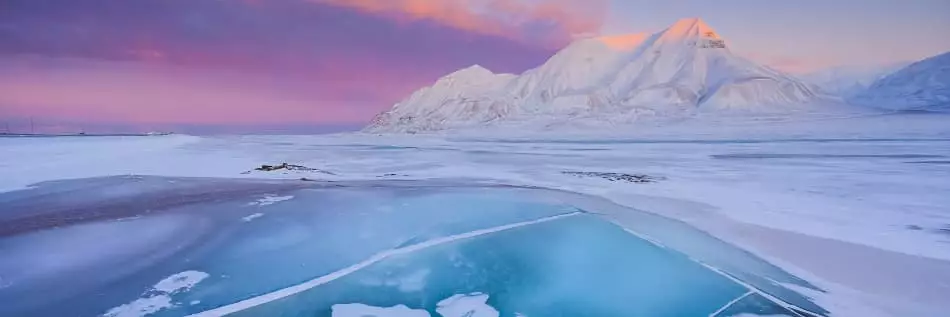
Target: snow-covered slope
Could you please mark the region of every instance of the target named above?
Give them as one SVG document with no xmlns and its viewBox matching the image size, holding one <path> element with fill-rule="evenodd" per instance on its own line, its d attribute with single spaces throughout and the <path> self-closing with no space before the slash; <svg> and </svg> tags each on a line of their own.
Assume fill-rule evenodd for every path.
<svg viewBox="0 0 950 317">
<path fill-rule="evenodd" d="M 851 99 L 853 103 L 894 110 L 950 110 L 950 51 L 912 64 L 900 70 L 877 81 L 864 92 Z"/>
<path fill-rule="evenodd" d="M 652 35 L 638 34 L 584 39 L 573 43 L 552 57 L 545 63 L 520 75 L 496 74 L 477 66 L 454 73 L 417 92 L 391 109 L 377 116 L 366 130 L 372 132 L 417 132 L 485 125 L 492 122 L 561 122 L 579 119 L 604 120 L 614 123 L 627 123 L 647 117 L 673 118 L 705 113 L 737 112 L 742 113 L 783 113 L 815 110 L 816 101 L 823 100 L 813 87 L 793 77 L 754 63 L 731 53 L 723 39 L 699 18 L 681 20 L 665 30 Z"/>
<path fill-rule="evenodd" d="M 849 98 L 863 92 L 875 82 L 880 79 L 910 64 L 906 62 L 892 64 L 868 66 L 851 65 L 837 66 L 810 73 L 799 75 L 798 77 L 805 82 L 815 86 L 827 93 L 844 98 Z"/>
<path fill-rule="evenodd" d="M 469 122 L 487 122 L 504 117 L 509 113 L 512 105 L 499 98 L 498 93 L 517 76 L 509 74 L 495 74 L 480 66 L 476 65 L 455 72 L 440 79 L 433 85 L 417 91 L 389 111 L 376 115 L 370 127 L 407 127 L 401 131 L 410 131 L 424 127 L 443 127 L 464 125 Z"/>
</svg>

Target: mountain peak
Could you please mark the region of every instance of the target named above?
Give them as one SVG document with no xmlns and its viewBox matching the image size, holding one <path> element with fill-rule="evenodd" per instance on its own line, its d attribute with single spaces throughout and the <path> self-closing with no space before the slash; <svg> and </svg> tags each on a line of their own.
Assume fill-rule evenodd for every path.
<svg viewBox="0 0 950 317">
<path fill-rule="evenodd" d="M 463 78 L 482 77 L 494 75 L 494 73 L 487 69 L 477 64 L 475 64 L 468 67 L 454 72 L 446 76 L 448 78 Z"/>
<path fill-rule="evenodd" d="M 475 64 L 466 68 L 455 71 L 438 79 L 432 86 L 447 87 L 486 87 L 506 82 L 516 75 L 502 73 L 497 74 L 479 65 Z"/>
<path fill-rule="evenodd" d="M 701 18 L 684 18 L 675 23 L 664 32 L 664 37 L 683 39 L 689 38 L 720 39 L 719 35 L 708 25 Z"/>
<path fill-rule="evenodd" d="M 474 64 L 466 68 L 460 70 L 457 72 L 476 72 L 483 73 L 487 72 L 488 73 L 492 73 L 491 71 L 486 68 L 485 68 L 478 64 Z"/>
</svg>

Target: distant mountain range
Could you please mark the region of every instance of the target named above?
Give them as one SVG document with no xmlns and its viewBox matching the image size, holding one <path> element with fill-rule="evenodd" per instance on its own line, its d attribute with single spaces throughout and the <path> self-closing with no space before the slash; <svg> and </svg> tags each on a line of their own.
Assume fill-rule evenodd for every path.
<svg viewBox="0 0 950 317">
<path fill-rule="evenodd" d="M 582 39 L 573 43 L 554 55 L 542 65 L 521 74 L 497 74 L 477 65 L 454 72 L 419 90 L 387 111 L 380 113 L 364 131 L 378 133 L 409 133 L 521 123 L 549 126 L 579 121 L 609 124 L 626 124 L 644 120 L 726 115 L 731 116 L 787 115 L 848 111 L 852 108 L 836 95 L 839 91 L 826 92 L 807 81 L 755 63 L 732 53 L 726 40 L 699 18 L 679 20 L 667 29 L 654 34 L 643 33 Z"/>
</svg>

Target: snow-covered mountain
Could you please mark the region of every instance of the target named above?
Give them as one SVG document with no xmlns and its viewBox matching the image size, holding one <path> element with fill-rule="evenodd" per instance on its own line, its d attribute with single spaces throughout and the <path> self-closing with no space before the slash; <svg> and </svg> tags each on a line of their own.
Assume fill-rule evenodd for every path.
<svg viewBox="0 0 950 317">
<path fill-rule="evenodd" d="M 475 66 L 461 70 L 440 79 L 432 86 L 421 89 L 389 110 L 377 116 L 366 130 L 372 132 L 413 132 L 477 126 L 498 122 L 537 121 L 568 121 L 578 119 L 606 120 L 612 123 L 636 121 L 645 117 L 681 117 L 705 113 L 734 112 L 745 113 L 784 113 L 816 110 L 817 102 L 824 100 L 813 87 L 791 76 L 754 63 L 731 53 L 724 39 L 699 18 L 681 20 L 655 35 L 639 34 L 583 39 L 569 45 L 539 67 L 519 75 L 495 74 L 484 68 Z"/>
<path fill-rule="evenodd" d="M 805 82 L 814 85 L 823 91 L 836 96 L 847 99 L 863 92 L 875 82 L 880 79 L 910 64 L 909 62 L 901 62 L 892 64 L 867 66 L 851 65 L 837 66 L 810 73 L 799 75 L 798 77 Z"/>
<path fill-rule="evenodd" d="M 852 103 L 894 110 L 950 110 L 950 51 L 912 64 L 885 77 L 873 83 L 867 90 L 851 99 Z"/>
</svg>

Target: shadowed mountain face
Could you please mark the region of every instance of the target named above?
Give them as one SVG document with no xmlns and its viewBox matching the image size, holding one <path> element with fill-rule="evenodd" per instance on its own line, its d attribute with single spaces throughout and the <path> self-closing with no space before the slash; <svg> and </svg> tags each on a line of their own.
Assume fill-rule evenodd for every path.
<svg viewBox="0 0 950 317">
<path fill-rule="evenodd" d="M 852 102 L 870 106 L 895 110 L 946 111 L 950 111 L 950 51 L 912 64 L 874 82 L 867 90 L 853 98 Z"/>
</svg>

